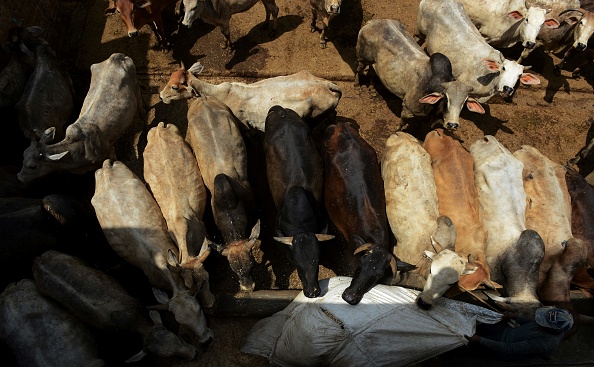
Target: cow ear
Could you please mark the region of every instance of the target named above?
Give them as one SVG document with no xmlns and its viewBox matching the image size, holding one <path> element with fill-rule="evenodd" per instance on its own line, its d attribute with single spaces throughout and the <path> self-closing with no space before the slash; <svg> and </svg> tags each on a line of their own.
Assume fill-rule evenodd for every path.
<svg viewBox="0 0 594 367">
<path fill-rule="evenodd" d="M 522 84 L 529 85 L 535 85 L 540 84 L 540 80 L 535 75 L 528 73 L 524 73 L 520 76 L 520 80 Z"/>
<path fill-rule="evenodd" d="M 260 228 L 261 228 L 260 224 L 260 220 L 258 218 L 257 222 L 252 229 L 249 239 L 250 241 L 254 241 L 255 240 L 259 237 L 260 233 Z"/>
<path fill-rule="evenodd" d="M 424 257 L 430 260 L 433 260 L 436 255 L 436 254 L 430 251 L 426 250 L 424 252 Z"/>
<path fill-rule="evenodd" d="M 57 161 L 64 157 L 69 151 L 66 151 L 61 153 L 49 155 L 44 156 L 51 161 Z"/>
<path fill-rule="evenodd" d="M 175 255 L 171 249 L 168 249 L 167 255 L 168 253 L 167 260 L 168 266 L 174 267 L 175 268 L 179 266 L 180 264 L 179 258 L 175 256 Z"/>
<path fill-rule="evenodd" d="M 170 300 L 168 296 L 165 292 L 153 287 L 152 290 L 156 300 L 161 304 L 164 305 L 168 304 Z"/>
<path fill-rule="evenodd" d="M 473 274 L 478 268 L 476 265 L 469 263 L 467 263 L 461 275 L 466 275 Z"/>
<path fill-rule="evenodd" d="M 575 16 L 572 16 L 567 18 L 566 17 L 565 22 L 569 24 L 569 25 L 573 25 L 577 23 L 577 22 L 581 19 Z"/>
<path fill-rule="evenodd" d="M 114 15 L 116 11 L 116 8 L 114 3 L 110 3 L 109 7 L 104 10 L 104 15 L 107 16 Z"/>
<path fill-rule="evenodd" d="M 418 100 L 420 103 L 433 104 L 437 103 L 438 101 L 442 99 L 444 95 L 441 93 L 437 92 L 433 92 L 433 93 L 426 95 Z"/>
<path fill-rule="evenodd" d="M 293 237 L 273 237 L 273 239 L 279 242 L 287 245 L 292 246 L 292 243 Z"/>
<path fill-rule="evenodd" d="M 513 11 L 509 13 L 508 12 L 508 16 L 514 20 L 519 20 L 524 18 L 524 16 L 518 11 Z"/>
<path fill-rule="evenodd" d="M 560 25 L 560 24 L 556 19 L 552 18 L 550 19 L 545 20 L 544 25 L 547 28 L 555 29 L 559 27 Z"/>
<path fill-rule="evenodd" d="M 476 99 L 469 97 L 466 102 L 466 105 L 469 111 L 481 114 L 482 114 L 486 113 L 483 107 Z"/>
<path fill-rule="evenodd" d="M 158 311 L 154 310 L 150 310 L 149 313 L 150 318 L 153 322 L 154 324 L 158 325 L 162 325 L 162 322 L 161 317 Z"/>
<path fill-rule="evenodd" d="M 53 140 L 55 136 L 55 131 L 56 131 L 55 127 L 49 127 L 51 128 L 47 128 L 41 135 L 40 138 L 40 142 L 47 144 L 53 141 Z M 35 132 L 38 136 L 38 130 L 35 130 Z"/>
<path fill-rule="evenodd" d="M 198 75 L 199 74 L 203 71 L 204 67 L 200 62 L 197 62 L 192 65 L 188 71 L 194 75 Z"/>
<path fill-rule="evenodd" d="M 493 60 L 484 58 L 486 59 L 484 59 L 481 60 L 484 66 L 490 71 L 494 72 L 499 71 L 499 63 Z"/>
<path fill-rule="evenodd" d="M 150 1 L 146 0 L 135 0 L 134 3 L 134 4 L 140 8 L 145 8 L 150 6 L 153 4 Z"/>
</svg>

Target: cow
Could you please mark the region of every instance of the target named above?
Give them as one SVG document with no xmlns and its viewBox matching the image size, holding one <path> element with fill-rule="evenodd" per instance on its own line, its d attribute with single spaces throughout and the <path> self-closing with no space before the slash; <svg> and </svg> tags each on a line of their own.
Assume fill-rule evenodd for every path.
<svg viewBox="0 0 594 367">
<path fill-rule="evenodd" d="M 74 107 L 74 90 L 70 76 L 62 66 L 55 52 L 46 41 L 40 38 L 33 48 L 35 60 L 33 71 L 18 102 L 15 106 L 18 112 L 20 126 L 26 138 L 36 141 L 47 128 L 55 128 L 54 140 L 61 141 L 64 137 L 64 128 L 68 121 Z"/>
<path fill-rule="evenodd" d="M 112 254 L 99 225 L 90 204 L 67 195 L 51 194 L 40 199 L 34 198 L 13 197 L 0 199 L 0 289 L 4 289 L 9 282 L 31 277 L 31 267 L 33 260 L 47 250 L 53 249 L 75 254 L 79 256 L 96 260 L 107 258 Z"/>
<path fill-rule="evenodd" d="M 486 102 L 494 95 L 498 93 L 505 97 L 512 97 L 518 79 L 523 84 L 539 84 L 540 80 L 535 75 L 524 72 L 525 67 L 512 60 L 506 60 L 502 54 L 487 43 L 470 20 L 461 3 L 455 0 L 420 0 L 415 36 L 420 45 L 425 41 L 426 50 L 430 55 L 437 52 L 444 54 L 452 63 L 454 77 L 472 88 L 472 95 L 482 102 Z"/>
<path fill-rule="evenodd" d="M 148 24 L 153 31 L 160 47 L 170 47 L 167 35 L 165 36 L 161 12 L 171 4 L 175 4 L 178 0 L 114 0 L 104 11 L 106 16 L 110 16 L 119 13 L 126 27 L 129 37 L 134 37 L 138 36 L 140 30 L 143 26 Z"/>
<path fill-rule="evenodd" d="M 227 82 L 219 84 L 210 84 L 197 78 L 204 68 L 200 63 L 196 63 L 188 70 L 182 65 L 180 69 L 172 73 L 168 83 L 160 93 L 161 100 L 167 104 L 174 100 L 186 99 L 202 95 L 211 96 L 216 98 L 227 105 L 243 125 L 264 131 L 267 113 L 272 106 L 279 105 L 294 110 L 302 119 L 309 119 L 333 113 L 342 95 L 341 89 L 334 83 L 317 77 L 306 71 L 302 71 L 286 76 L 273 77 L 249 84 L 238 82 Z"/>
<path fill-rule="evenodd" d="M 320 36 L 320 44 L 322 49 L 327 48 L 327 41 L 326 32 L 330 22 L 336 15 L 340 14 L 342 0 L 310 0 L 312 15 L 312 19 L 310 29 L 312 33 L 317 31 L 317 22 L 320 18 L 322 25 Z"/>
<path fill-rule="evenodd" d="M 537 231 L 542 237 L 545 247 L 544 257 L 539 268 L 539 281 L 537 293 L 541 302 L 570 310 L 576 317 L 578 316 L 571 304 L 570 293 L 570 283 L 577 270 L 586 264 L 587 251 L 585 243 L 580 239 L 573 237 L 571 229 L 572 205 L 565 178 L 566 172 L 565 167 L 552 161 L 535 148 L 526 144 L 512 154 L 524 164 L 523 181 L 527 199 L 526 216 L 526 227 Z"/>
<path fill-rule="evenodd" d="M 469 152 L 474 158 L 475 185 L 478 191 L 479 205 L 479 214 L 487 234 L 485 253 L 492 280 L 502 285 L 506 297 L 493 297 L 503 307 L 512 308 L 529 317 L 541 304 L 538 299 L 537 292 L 540 265 L 544 257 L 544 244 L 542 238 L 536 231 L 526 228 L 526 209 L 527 201 L 522 179 L 523 163 L 516 158 L 500 143 L 493 136 L 487 135 L 471 144 Z"/>
<path fill-rule="evenodd" d="M 207 194 L 197 162 L 190 148 L 175 125 L 160 122 L 157 126 L 150 129 L 147 135 L 147 144 L 143 152 L 143 162 L 144 177 L 166 221 L 168 230 L 179 250 L 179 268 L 170 268 L 177 270 L 185 281 L 189 289 L 195 281 L 199 286 L 201 290 L 198 295 L 203 307 L 208 308 L 214 306 L 214 297 L 210 291 L 208 272 L 204 269 L 203 264 L 210 252 L 206 235 L 206 229 L 202 220 L 205 208 Z"/>
<path fill-rule="evenodd" d="M 105 61 L 91 65 L 91 82 L 78 119 L 66 128 L 65 138 L 54 144 L 49 144 L 54 138 L 56 131 L 55 127 L 48 128 L 43 132 L 39 141 L 33 141 L 23 154 L 23 165 L 17 177 L 22 182 L 26 184 L 56 171 L 67 171 L 73 173 L 83 173 L 98 168 L 105 159 L 113 155 L 113 146 L 116 140 L 121 137 L 131 125 L 137 112 L 142 116 L 144 112 L 135 66 L 132 59 L 120 53 L 114 53 Z"/>
<path fill-rule="evenodd" d="M 212 332 L 206 325 L 206 321 L 201 308 L 195 296 L 199 289 L 196 283 L 189 290 L 177 273 L 172 272 L 169 267 L 178 267 L 178 251 L 167 230 L 167 225 L 158 205 L 142 181 L 120 161 L 111 162 L 109 159 L 104 161 L 103 166 L 95 172 L 95 192 L 91 200 L 100 224 L 109 244 L 119 256 L 132 265 L 142 270 L 148 280 L 152 284 L 155 296 L 160 304 L 154 308 L 172 311 L 178 323 L 190 329 L 202 344 L 212 339 Z M 163 289 L 173 292 L 172 298 L 168 299 Z"/>
<path fill-rule="evenodd" d="M 554 66 L 554 73 L 558 75 L 565 65 L 568 59 L 572 57 L 576 51 L 583 51 L 587 49 L 588 41 L 594 32 L 594 14 L 589 10 L 580 7 L 580 1 L 576 0 L 537 0 L 552 9 L 552 14 L 557 14 L 560 24 L 559 28 L 553 29 L 543 28 L 540 32 L 537 39 L 537 46 L 541 47 L 547 52 L 552 52 L 560 57 L 561 61 Z"/>
<path fill-rule="evenodd" d="M 439 215 L 436 188 L 429 154 L 424 150 L 416 138 L 404 132 L 398 132 L 388 137 L 381 165 L 381 173 L 383 178 L 388 222 L 397 242 L 393 251 L 395 257 L 407 263 L 415 265 L 416 269 L 409 272 L 401 272 L 394 283 L 422 289 L 416 301 L 417 305 L 424 310 L 430 309 L 441 296 L 459 279 L 460 275 L 473 273 L 477 268 L 468 259 L 453 252 L 456 239 L 456 229 L 449 217 Z"/>
<path fill-rule="evenodd" d="M 278 106 L 272 106 L 266 119 L 266 128 L 264 140 L 264 147 L 266 158 L 266 173 L 271 193 L 278 213 L 275 240 L 287 245 L 287 256 L 290 262 L 295 265 L 302 284 L 304 295 L 309 298 L 314 298 L 320 295 L 321 291 L 318 281 L 320 245 L 319 241 L 331 240 L 334 236 L 320 233 L 326 227 L 322 215 L 323 163 L 308 126 L 294 111 Z"/>
<path fill-rule="evenodd" d="M 358 33 L 356 50 L 358 65 L 355 75 L 355 88 L 359 87 L 359 78 L 366 66 L 371 65 L 385 87 L 402 100 L 401 119 L 410 119 L 415 116 L 422 117 L 427 116 L 433 109 L 434 105 L 438 104 L 443 120 L 444 127 L 456 130 L 459 126 L 459 116 L 464 104 L 471 112 L 484 113 L 484 109 L 477 100 L 467 95 L 472 89 L 459 81 L 454 80 L 451 63 L 445 55 L 436 52 L 430 57 L 419 47 L 408 33 L 404 25 L 397 20 L 379 19 L 369 21 Z"/>
<path fill-rule="evenodd" d="M 576 285 L 594 294 L 594 210 L 594 189 L 586 180 L 586 179 L 573 169 L 568 167 L 565 177 L 568 190 L 571 200 L 572 209 L 571 214 L 571 226 L 572 234 L 585 242 L 587 251 L 587 265 L 580 268 L 576 273 L 572 281 Z"/>
<path fill-rule="evenodd" d="M 227 258 L 232 269 L 239 278 L 240 290 L 245 291 L 252 291 L 256 285 L 250 274 L 255 262 L 252 252 L 259 248 L 260 221 L 253 221 L 254 201 L 251 185 L 248 180 L 247 169 L 247 154 L 245 145 L 239 129 L 240 123 L 228 107 L 224 103 L 213 97 L 202 96 L 193 101 L 187 113 L 188 125 L 186 137 L 195 155 L 205 185 L 211 194 L 211 202 L 215 223 L 221 231 L 225 242 L 224 246 L 211 243 L 214 248 Z"/>
<path fill-rule="evenodd" d="M 466 258 L 471 257 L 477 269 L 473 274 L 461 275 L 458 284 L 459 288 L 470 291 L 476 289 L 481 283 L 491 288 L 496 288 L 490 279 L 490 270 L 485 258 L 486 231 L 479 215 L 479 202 L 477 189 L 474 180 L 474 160 L 470 154 L 459 142 L 448 135 L 441 129 L 436 129 L 427 134 L 423 143 L 423 147 L 430 156 L 437 195 L 438 209 L 440 215 L 449 217 L 455 226 L 456 231 L 455 252 Z"/>
<path fill-rule="evenodd" d="M 74 316 L 61 307 L 54 301 L 43 296 L 39 293 L 33 280 L 29 279 L 25 279 L 9 284 L 0 296 L 0 339 L 10 347 L 20 366 L 85 366 L 100 367 L 108 365 L 98 357 L 98 349 L 94 338 L 89 329 Z"/>
<path fill-rule="evenodd" d="M 572 71 L 572 78 L 579 78 L 584 67 L 588 66 L 594 62 L 594 50 L 589 41 L 585 50 L 586 56 L 582 62 Z M 588 11 L 590 14 L 594 13 L 594 0 L 580 0 L 580 9 Z M 593 24 L 589 21 L 585 21 L 581 26 L 582 30 L 585 24 Z M 580 26 L 578 25 L 576 28 L 575 32 L 577 32 Z M 559 74 L 560 68 L 555 69 Z"/>
<path fill-rule="evenodd" d="M 410 270 L 414 267 L 401 261 L 399 265 L 390 250 L 389 232 L 383 184 L 376 152 L 359 134 L 353 127 L 345 123 L 337 123 L 326 128 L 323 144 L 325 205 L 331 220 L 349 243 L 349 248 L 355 247 L 354 255 L 358 255 L 358 263 L 350 286 L 346 288 L 342 295 L 343 300 L 352 305 L 358 304 L 366 292 L 372 288 L 390 266 L 394 275 L 398 271 Z"/>
<path fill-rule="evenodd" d="M 142 336 L 143 346 L 141 351 L 127 360 L 127 362 L 138 361 L 150 353 L 160 357 L 178 356 L 187 359 L 193 359 L 196 353 L 196 349 L 163 326 L 158 312 L 154 310 L 149 312 L 151 321 L 147 320 L 142 312 L 145 306 L 141 301 L 131 296 L 127 292 L 117 280 L 101 271 L 93 268 L 88 264 L 79 258 L 55 251 L 48 251 L 35 259 L 33 266 L 34 281 L 41 294 L 54 300 L 84 323 L 97 329 L 108 333 L 125 332 Z"/>
<path fill-rule="evenodd" d="M 231 41 L 229 24 L 232 15 L 246 11 L 252 8 L 259 0 L 183 0 L 185 14 L 181 24 L 189 28 L 196 19 L 200 18 L 207 23 L 219 27 L 226 40 L 220 45 L 223 49 L 228 48 L 231 50 L 233 45 Z M 271 35 L 276 32 L 277 20 L 279 9 L 274 0 L 260 0 L 264 6 L 266 11 L 265 28 L 269 25 L 271 14 L 272 16 L 272 24 Z"/>
<path fill-rule="evenodd" d="M 8 30 L 8 40 L 2 43 L 2 49 L 6 52 L 11 54 L 9 62 L 0 73 L 0 108 L 9 107 L 14 107 L 21 97 L 33 70 L 35 62 L 33 53 L 28 47 L 33 47 L 30 41 L 37 43 L 44 31 L 41 27 L 37 26 L 25 27 L 14 27 Z"/>
<path fill-rule="evenodd" d="M 553 29 L 560 27 L 560 22 L 553 18 L 546 19 L 547 9 L 535 4 L 530 6 L 523 0 L 504 0 L 484 1 L 460 0 L 467 14 L 480 33 L 491 46 L 498 48 L 509 48 L 520 42 L 524 50 L 519 60 L 524 59 L 536 45 L 538 34 L 542 27 Z"/>
</svg>

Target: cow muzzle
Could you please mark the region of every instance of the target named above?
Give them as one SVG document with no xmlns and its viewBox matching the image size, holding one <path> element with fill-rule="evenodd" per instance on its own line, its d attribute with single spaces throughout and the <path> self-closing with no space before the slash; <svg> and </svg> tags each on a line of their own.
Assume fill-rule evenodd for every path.
<svg viewBox="0 0 594 367">
<path fill-rule="evenodd" d="M 524 47 L 528 49 L 534 49 L 536 45 L 536 43 L 535 42 L 531 42 L 529 41 L 525 43 Z"/>
<path fill-rule="evenodd" d="M 508 86 L 504 86 L 503 91 L 501 93 L 502 96 L 507 97 L 511 97 L 514 91 L 514 88 Z"/>
<path fill-rule="evenodd" d="M 448 122 L 446 125 L 446 128 L 450 130 L 457 130 L 459 128 L 459 124 L 457 123 Z"/>
<path fill-rule="evenodd" d="M 416 301 L 417 306 L 423 310 L 427 311 L 428 310 L 433 306 L 431 304 L 426 302 L 420 297 L 418 297 Z"/>
<path fill-rule="evenodd" d="M 328 13 L 331 14 L 339 14 L 340 12 L 340 6 L 338 5 L 331 5 L 329 8 Z"/>
<path fill-rule="evenodd" d="M 318 297 L 321 293 L 321 291 L 319 287 L 315 287 L 312 289 L 305 289 L 303 290 L 304 294 L 307 298 L 314 298 Z"/>
<path fill-rule="evenodd" d="M 128 35 L 130 38 L 138 36 L 139 32 L 137 29 L 136 31 L 130 32 L 128 32 Z"/>
<path fill-rule="evenodd" d="M 577 47 L 576 45 L 576 50 L 580 51 L 584 51 L 586 49 L 587 45 L 583 43 L 578 43 Z"/>
</svg>

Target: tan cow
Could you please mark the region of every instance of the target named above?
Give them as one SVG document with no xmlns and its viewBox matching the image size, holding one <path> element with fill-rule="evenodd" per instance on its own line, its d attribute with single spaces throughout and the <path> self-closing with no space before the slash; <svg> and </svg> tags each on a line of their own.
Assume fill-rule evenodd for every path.
<svg viewBox="0 0 594 367">
<path fill-rule="evenodd" d="M 210 253 L 206 236 L 206 228 L 202 222 L 206 201 L 206 191 L 197 162 L 190 148 L 175 125 L 166 125 L 162 122 L 147 133 L 147 144 L 143 153 L 144 163 L 144 177 L 165 218 L 170 235 L 178 247 L 180 254 L 179 262 L 182 266 L 176 269 L 180 271 L 188 288 L 192 288 L 195 281 L 201 290 L 199 294 L 202 306 L 211 308 L 214 304 L 214 298 L 209 289 L 209 276 L 202 264 Z"/>
<path fill-rule="evenodd" d="M 460 275 L 472 272 L 477 269 L 464 258 L 453 252 L 456 235 L 455 227 L 449 218 L 439 215 L 437 194 L 429 155 L 414 137 L 404 132 L 398 132 L 390 137 L 387 141 L 381 167 L 386 199 L 386 210 L 389 223 L 397 241 L 394 251 L 395 256 L 402 261 L 415 265 L 417 269 L 400 275 L 396 282 L 401 285 L 406 285 L 424 289 L 416 301 L 420 308 L 428 309 L 459 279 Z M 432 246 L 432 237 L 440 244 Z M 431 259 L 430 270 L 426 258 Z M 438 254 L 433 254 L 430 250 L 434 250 Z"/>
<path fill-rule="evenodd" d="M 439 214 L 450 218 L 456 229 L 455 252 L 465 257 L 471 256 L 474 263 L 477 267 L 477 271 L 472 274 L 461 276 L 457 284 L 464 290 L 474 290 L 482 283 L 494 288 L 494 286 L 490 281 L 490 273 L 485 257 L 486 232 L 479 216 L 479 206 L 478 195 L 474 180 L 474 160 L 470 154 L 459 142 L 448 135 L 447 136 L 441 128 L 430 132 L 425 138 L 423 147 L 430 154 L 437 193 Z"/>
<path fill-rule="evenodd" d="M 95 192 L 91 201 L 102 229 L 110 245 L 119 256 L 134 266 L 142 270 L 154 288 L 155 297 L 163 306 L 174 314 L 177 322 L 189 328 L 203 343 L 212 338 L 212 332 L 206 325 L 206 321 L 196 297 L 197 287 L 188 291 L 178 274 L 171 272 L 168 266 L 177 266 L 178 251 L 167 230 L 167 225 L 158 205 L 142 181 L 121 162 L 106 160 L 101 168 L 95 172 Z M 167 295 L 161 289 L 173 291 L 172 299 L 167 299 Z"/>
<path fill-rule="evenodd" d="M 474 166 L 475 184 L 478 191 L 479 205 L 479 214 L 487 233 L 485 252 L 487 263 L 490 269 L 491 279 L 502 285 L 507 298 L 497 298 L 497 300 L 513 304 L 513 308 L 525 315 L 533 315 L 534 311 L 541 305 L 536 292 L 538 281 L 538 270 L 544 255 L 544 245 L 541 237 L 537 232 L 526 228 L 526 196 L 522 180 L 523 163 L 516 158 L 492 136 L 488 135 L 470 145 L 470 152 L 475 162 Z"/>
<path fill-rule="evenodd" d="M 545 250 L 544 258 L 539 269 L 539 283 L 537 291 L 540 300 L 544 303 L 572 309 L 570 299 L 570 283 L 577 270 L 586 263 L 586 246 L 582 240 L 573 237 L 571 225 L 572 211 L 571 201 L 566 182 L 566 169 L 561 165 L 550 160 L 535 148 L 524 144 L 521 149 L 515 152 L 514 156 L 524 163 L 523 176 L 523 182 L 527 198 L 526 219 L 526 227 L 537 231 L 544 240 Z"/>
<path fill-rule="evenodd" d="M 205 184 L 211 193 L 211 204 L 215 221 L 222 233 L 226 246 L 215 246 L 218 251 L 228 258 L 231 268 L 238 275 L 241 290 L 250 291 L 254 289 L 255 284 L 251 276 L 251 270 L 255 263 L 252 251 L 259 247 L 259 237 L 260 226 L 253 216 L 255 211 L 253 195 L 247 172 L 247 154 L 245 145 L 239 129 L 240 123 L 227 106 L 216 98 L 203 96 L 192 103 L 188 111 L 188 127 L 186 138 L 194 152 Z"/>
<path fill-rule="evenodd" d="M 219 84 L 210 84 L 197 78 L 204 68 L 200 63 L 195 63 L 188 71 L 183 66 L 171 75 L 168 83 L 160 93 L 160 97 L 164 103 L 169 103 L 173 100 L 187 99 L 202 95 L 214 97 L 227 105 L 238 119 L 247 127 L 252 127 L 264 132 L 266 118 L 270 108 L 276 105 L 295 111 L 302 119 L 315 118 L 323 114 L 332 113 L 335 109 L 342 95 L 341 89 L 334 83 L 315 76 L 307 71 L 302 71 L 289 75 L 270 78 L 249 84 L 238 82 L 227 82 Z"/>
</svg>

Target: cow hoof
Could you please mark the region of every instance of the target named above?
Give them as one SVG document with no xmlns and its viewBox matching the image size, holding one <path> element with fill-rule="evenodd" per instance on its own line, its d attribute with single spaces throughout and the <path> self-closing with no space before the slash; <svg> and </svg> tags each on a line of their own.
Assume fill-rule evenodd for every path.
<svg viewBox="0 0 594 367">
<path fill-rule="evenodd" d="M 313 33 L 317 31 L 317 27 L 315 25 L 311 25 L 310 28 L 310 33 Z"/>
<path fill-rule="evenodd" d="M 321 48 L 323 49 L 327 48 L 327 44 L 324 40 L 324 42 L 320 42 Z"/>
<path fill-rule="evenodd" d="M 579 69 L 575 69 L 577 70 L 574 70 L 572 74 L 572 78 L 577 79 L 579 79 L 581 76 L 581 71 Z"/>
<path fill-rule="evenodd" d="M 225 49 L 228 48 L 228 44 L 225 42 L 223 43 L 222 43 L 219 45 L 221 49 Z"/>
</svg>

